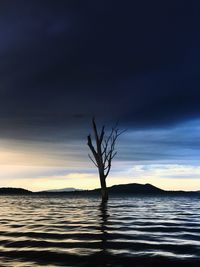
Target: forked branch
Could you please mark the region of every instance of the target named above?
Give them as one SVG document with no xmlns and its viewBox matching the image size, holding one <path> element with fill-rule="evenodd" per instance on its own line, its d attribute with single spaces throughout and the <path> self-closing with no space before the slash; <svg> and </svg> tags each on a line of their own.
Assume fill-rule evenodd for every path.
<svg viewBox="0 0 200 267">
<path fill-rule="evenodd" d="M 92 153 L 93 157 L 93 158 L 89 155 L 90 160 L 91 160 L 98 169 L 101 174 L 105 180 L 110 171 L 113 158 L 116 156 L 117 152 L 115 148 L 116 143 L 117 139 L 121 134 L 125 132 L 125 130 L 121 131 L 117 128 L 117 123 L 116 126 L 112 128 L 108 136 L 105 135 L 105 127 L 104 125 L 99 133 L 96 125 L 95 120 L 93 117 L 92 122 L 93 129 L 95 141 L 95 146 L 93 145 L 91 135 L 88 135 L 88 145 Z"/>
</svg>

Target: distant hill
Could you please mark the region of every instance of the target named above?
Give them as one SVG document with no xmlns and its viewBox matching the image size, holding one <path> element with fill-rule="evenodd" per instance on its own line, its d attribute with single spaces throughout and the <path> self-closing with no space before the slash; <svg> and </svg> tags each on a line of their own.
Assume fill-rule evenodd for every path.
<svg viewBox="0 0 200 267">
<path fill-rule="evenodd" d="M 53 189 L 49 190 L 39 191 L 44 193 L 47 192 L 53 192 L 57 193 L 62 192 L 69 192 L 80 191 L 84 191 L 79 189 L 73 188 L 65 188 L 61 189 Z"/>
<path fill-rule="evenodd" d="M 179 196 L 192 195 L 199 196 L 200 194 L 196 192 L 184 191 L 169 191 L 163 190 L 150 184 L 144 184 L 132 183 L 130 184 L 126 184 L 116 185 L 109 187 L 108 186 L 109 194 L 110 196 L 125 195 L 133 196 L 138 195 L 157 196 L 155 195 L 164 196 Z M 101 193 L 101 189 L 99 188 L 100 189 L 78 191 L 78 190 L 66 192 L 61 191 L 57 192 L 51 192 L 47 191 L 39 192 L 37 194 L 58 195 L 81 196 L 93 196 L 100 195 Z"/>
<path fill-rule="evenodd" d="M 128 194 L 160 194 L 165 192 L 167 192 L 154 186 L 150 184 L 144 184 L 146 185 L 134 183 L 133 184 L 129 184 L 115 185 L 109 188 L 109 193 L 113 193 Z"/>
<path fill-rule="evenodd" d="M 123 194 L 130 194 L 134 195 L 139 194 L 161 194 L 167 191 L 165 191 L 154 186 L 150 184 L 144 184 L 146 185 L 133 183 L 134 184 L 128 184 L 114 185 L 108 188 L 109 192 L 110 195 Z M 36 193 L 43 194 L 65 194 L 88 195 L 97 195 L 101 193 L 101 189 L 100 188 L 91 190 L 77 190 L 73 188 L 67 188 L 67 191 L 66 189 L 54 190 L 49 190 L 38 192 Z"/>
<path fill-rule="evenodd" d="M 0 194 L 9 194 L 7 195 L 11 194 L 20 195 L 29 194 L 33 193 L 31 191 L 20 188 L 14 188 L 6 187 L 2 187 L 4 188 L 0 188 Z"/>
<path fill-rule="evenodd" d="M 200 191 L 166 191 L 154 186 L 150 184 L 144 184 L 130 183 L 132 184 L 127 184 L 115 185 L 108 188 L 110 196 L 115 195 L 127 195 L 131 196 L 140 195 L 154 196 L 158 195 L 169 196 L 200 196 Z M 101 193 L 101 189 L 87 190 L 78 190 L 74 188 L 69 188 L 50 190 L 37 192 L 33 192 L 20 188 L 7 188 L 3 187 L 5 188 L 0 188 L 0 194 L 9 194 L 7 195 L 13 194 L 20 195 L 24 194 L 43 195 L 51 195 L 51 196 L 55 195 L 64 196 L 93 196 L 100 195 Z"/>
</svg>

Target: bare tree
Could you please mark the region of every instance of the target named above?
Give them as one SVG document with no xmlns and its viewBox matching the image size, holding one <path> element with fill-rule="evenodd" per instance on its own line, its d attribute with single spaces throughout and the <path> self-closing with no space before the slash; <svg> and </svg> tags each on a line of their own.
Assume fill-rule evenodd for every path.
<svg viewBox="0 0 200 267">
<path fill-rule="evenodd" d="M 96 125 L 95 120 L 93 117 L 92 124 L 94 136 L 94 141 L 95 145 L 94 147 L 91 135 L 88 135 L 87 139 L 87 143 L 92 153 L 92 157 L 90 154 L 88 155 L 91 160 L 98 169 L 100 181 L 101 186 L 102 200 L 105 201 L 108 199 L 108 193 L 106 185 L 106 179 L 110 171 L 111 167 L 112 160 L 116 155 L 117 153 L 115 149 L 116 142 L 117 138 L 125 131 L 119 131 L 119 129 L 117 129 L 117 123 L 116 125 L 111 131 L 108 136 L 106 136 L 105 131 L 105 127 L 104 125 L 99 133 Z"/>
</svg>

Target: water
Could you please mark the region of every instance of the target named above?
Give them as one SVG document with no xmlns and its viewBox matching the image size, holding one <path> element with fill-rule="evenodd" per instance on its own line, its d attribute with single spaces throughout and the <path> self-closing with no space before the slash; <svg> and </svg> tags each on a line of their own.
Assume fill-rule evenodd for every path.
<svg viewBox="0 0 200 267">
<path fill-rule="evenodd" d="M 0 266 L 12 266 L 16 267 L 29 266 L 156 266 L 200 266 L 200 199 L 185 197 L 153 197 L 111 198 L 107 205 L 101 205 L 99 198 L 38 197 L 24 196 L 0 196 Z"/>
</svg>

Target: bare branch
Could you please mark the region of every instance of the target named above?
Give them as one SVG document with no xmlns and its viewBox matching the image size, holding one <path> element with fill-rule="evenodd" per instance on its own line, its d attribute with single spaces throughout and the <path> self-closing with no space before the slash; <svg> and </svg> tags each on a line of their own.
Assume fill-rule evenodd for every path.
<svg viewBox="0 0 200 267">
<path fill-rule="evenodd" d="M 93 158 L 89 155 L 88 155 L 91 160 L 98 169 L 99 171 L 100 179 L 101 179 L 105 180 L 109 173 L 111 168 L 111 164 L 113 159 L 117 154 L 117 152 L 115 149 L 116 142 L 118 137 L 127 130 L 120 131 L 118 128 L 118 123 L 116 123 L 115 127 L 112 128 L 108 136 L 105 135 L 105 126 L 102 126 L 101 130 L 99 133 L 97 127 L 95 120 L 95 118 L 92 119 L 92 124 L 95 140 L 95 148 L 92 143 L 91 135 L 88 136 L 88 145 L 93 154 Z"/>
<path fill-rule="evenodd" d="M 88 156 L 92 162 L 93 162 L 96 167 L 98 167 L 97 163 L 96 163 L 90 155 L 89 153 Z"/>
<path fill-rule="evenodd" d="M 111 163 L 110 161 L 107 169 L 107 172 L 105 173 L 105 177 L 106 179 L 110 171 L 111 167 Z"/>
<path fill-rule="evenodd" d="M 113 159 L 117 154 L 117 152 L 116 152 L 112 155 L 111 159 Z"/>
<path fill-rule="evenodd" d="M 98 154 L 93 145 L 92 146 L 91 135 L 88 135 L 87 140 L 88 138 L 88 143 L 87 143 L 90 149 L 91 150 L 94 157 L 98 165 L 99 160 L 98 159 Z"/>
<path fill-rule="evenodd" d="M 119 136 L 128 130 L 126 129 L 125 129 L 121 131 L 116 135 Z"/>
<path fill-rule="evenodd" d="M 99 142 L 102 143 L 105 132 L 104 133 L 105 126 L 102 127 L 102 128 L 100 137 Z"/>
<path fill-rule="evenodd" d="M 95 121 L 95 119 L 94 117 L 92 121 L 94 133 L 95 135 L 96 143 L 100 142 L 99 141 L 99 138 L 97 128 Z"/>
<path fill-rule="evenodd" d="M 95 154 L 95 157 L 97 153 L 92 144 L 91 135 L 88 135 L 87 139 L 88 141 L 88 143 L 87 143 L 91 150 L 94 156 Z"/>
</svg>

